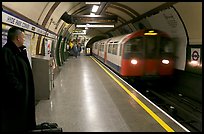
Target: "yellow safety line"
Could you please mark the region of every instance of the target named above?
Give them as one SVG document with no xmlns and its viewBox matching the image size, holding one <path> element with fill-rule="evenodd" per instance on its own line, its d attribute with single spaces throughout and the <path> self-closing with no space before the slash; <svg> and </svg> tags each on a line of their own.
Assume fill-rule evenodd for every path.
<svg viewBox="0 0 204 134">
<path fill-rule="evenodd" d="M 91 56 L 90 57 L 106 72 L 106 73 L 117 83 L 133 98 L 141 107 L 155 119 L 167 132 L 174 132 L 174 130 L 170 127 L 160 118 L 150 109 L 142 102 L 132 93 L 121 83 L 110 73 L 97 61 Z"/>
</svg>

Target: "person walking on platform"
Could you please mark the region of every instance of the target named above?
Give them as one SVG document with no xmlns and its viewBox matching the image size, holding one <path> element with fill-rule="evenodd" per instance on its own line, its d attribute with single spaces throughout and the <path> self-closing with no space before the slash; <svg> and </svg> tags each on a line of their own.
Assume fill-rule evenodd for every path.
<svg viewBox="0 0 204 134">
<path fill-rule="evenodd" d="M 15 132 L 27 132 L 36 129 L 35 108 L 35 94 L 33 76 L 30 64 L 27 55 L 25 48 L 27 47 L 23 46 L 24 40 L 24 32 L 22 29 L 15 27 L 11 27 L 8 32 L 7 42 L 2 49 L 1 61 L 2 63 L 1 75 L 2 79 L 1 92 L 0 100 L 1 106 L 1 117 L 0 122 L 1 120 L 0 132 L 8 132 L 10 131 Z"/>
</svg>

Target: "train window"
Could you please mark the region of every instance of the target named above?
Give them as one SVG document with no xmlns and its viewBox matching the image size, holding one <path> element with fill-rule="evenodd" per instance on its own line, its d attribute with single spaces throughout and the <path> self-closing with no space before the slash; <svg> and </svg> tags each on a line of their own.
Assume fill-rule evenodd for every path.
<svg viewBox="0 0 204 134">
<path fill-rule="evenodd" d="M 113 49 L 112 53 L 115 55 L 117 55 L 117 49 L 118 51 L 117 47 L 118 49 L 118 44 L 113 44 Z"/>
<path fill-rule="evenodd" d="M 100 45 L 100 51 L 104 52 L 104 45 Z"/>
<path fill-rule="evenodd" d="M 101 51 L 101 45 L 99 45 L 99 51 Z"/>
<path fill-rule="evenodd" d="M 109 44 L 108 47 L 108 53 L 112 53 L 112 44 Z"/>
<path fill-rule="evenodd" d="M 97 44 L 97 43 L 93 45 L 95 45 L 94 48 L 97 49 Z"/>
</svg>

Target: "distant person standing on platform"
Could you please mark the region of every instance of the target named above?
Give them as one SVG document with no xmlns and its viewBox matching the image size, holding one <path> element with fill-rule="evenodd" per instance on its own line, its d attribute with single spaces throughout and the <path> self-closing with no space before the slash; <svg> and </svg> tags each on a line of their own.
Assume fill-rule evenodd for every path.
<svg viewBox="0 0 204 134">
<path fill-rule="evenodd" d="M 73 41 L 70 41 L 69 46 L 69 50 L 68 50 L 70 55 L 73 55 L 74 54 L 73 49 Z"/>
<path fill-rule="evenodd" d="M 81 45 L 79 43 L 77 46 L 78 54 L 79 57 L 80 55 L 81 49 Z"/>
<path fill-rule="evenodd" d="M 2 49 L 1 61 L 2 63 L 1 77 L 2 77 L 1 93 L 0 99 L 1 107 L 1 125 L 0 132 L 27 132 L 36 128 L 35 109 L 35 94 L 33 77 L 31 67 L 27 55 L 26 48 L 27 47 L 23 46 L 24 40 L 24 33 L 22 29 L 15 27 L 13 27 L 8 30 L 7 42 Z"/>
<path fill-rule="evenodd" d="M 72 49 L 73 45 L 73 41 L 70 41 L 69 45 L 69 49 Z"/>
<path fill-rule="evenodd" d="M 74 43 L 73 48 L 74 55 L 77 59 L 78 52 L 77 45 L 75 44 Z"/>
</svg>

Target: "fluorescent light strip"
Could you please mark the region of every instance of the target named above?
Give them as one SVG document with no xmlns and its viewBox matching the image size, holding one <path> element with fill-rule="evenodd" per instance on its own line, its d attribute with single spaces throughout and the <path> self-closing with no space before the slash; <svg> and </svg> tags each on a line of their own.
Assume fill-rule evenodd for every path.
<svg viewBox="0 0 204 134">
<path fill-rule="evenodd" d="M 96 4 L 96 5 L 101 3 L 99 2 L 85 2 L 85 4 Z"/>
<path fill-rule="evenodd" d="M 90 13 L 91 16 L 95 16 L 95 13 Z"/>
<path fill-rule="evenodd" d="M 86 35 L 86 33 L 72 33 L 75 35 Z"/>
<path fill-rule="evenodd" d="M 100 6 L 94 5 L 93 4 L 92 12 L 97 12 L 97 11 L 99 7 Z"/>
<path fill-rule="evenodd" d="M 76 25 L 76 27 L 114 27 L 114 25 L 92 25 L 88 24 L 90 25 Z"/>
</svg>

